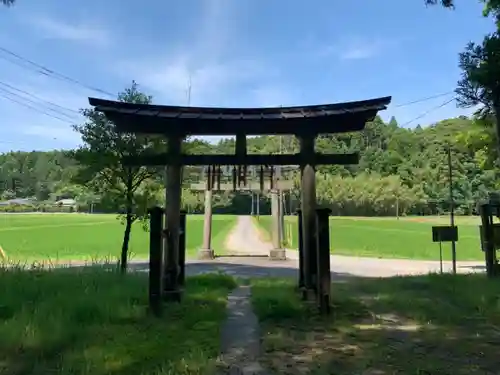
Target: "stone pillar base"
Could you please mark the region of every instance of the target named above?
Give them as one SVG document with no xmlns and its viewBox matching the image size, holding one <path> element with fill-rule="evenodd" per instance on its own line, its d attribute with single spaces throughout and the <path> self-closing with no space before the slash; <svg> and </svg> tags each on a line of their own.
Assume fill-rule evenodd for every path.
<svg viewBox="0 0 500 375">
<path fill-rule="evenodd" d="M 284 249 L 273 249 L 271 250 L 270 251 L 270 255 L 269 253 L 270 260 L 286 260 L 286 250 Z"/>
<path fill-rule="evenodd" d="M 215 258 L 215 254 L 213 249 L 199 249 L 198 252 L 198 259 L 203 260 L 211 260 Z"/>
</svg>

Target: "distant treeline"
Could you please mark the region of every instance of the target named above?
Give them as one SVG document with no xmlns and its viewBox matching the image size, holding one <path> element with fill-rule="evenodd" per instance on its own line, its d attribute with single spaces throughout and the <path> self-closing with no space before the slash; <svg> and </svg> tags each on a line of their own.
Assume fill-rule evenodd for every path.
<svg viewBox="0 0 500 375">
<path fill-rule="evenodd" d="M 359 165 L 343 166 L 318 166 L 317 181 L 317 196 L 320 204 L 331 208 L 334 215 L 381 216 L 436 214 L 447 212 L 450 206 L 447 166 L 447 146 L 451 146 L 453 171 L 453 196 L 458 214 L 474 214 L 475 202 L 486 198 L 489 192 L 495 190 L 496 173 L 488 159 L 484 144 L 471 141 L 466 135 L 475 126 L 472 120 L 464 117 L 446 120 L 425 128 L 418 126 L 413 129 L 401 128 L 393 117 L 387 124 L 377 117 L 362 133 L 320 136 L 316 143 L 316 150 L 326 153 L 350 152 L 359 151 L 360 161 Z M 78 211 L 119 212 L 121 207 L 112 200 L 97 195 L 86 181 L 76 181 L 75 177 L 80 167 L 65 151 L 33 152 L 13 152 L 0 155 L 0 201 L 15 198 L 33 197 L 49 206 L 58 199 L 73 198 L 78 201 Z M 248 139 L 248 150 L 252 153 L 298 152 L 298 142 L 293 136 L 261 136 Z M 214 213 L 248 214 L 251 210 L 252 200 L 250 194 L 223 193 L 214 195 Z M 193 213 L 202 213 L 204 194 L 188 190 L 190 183 L 199 182 L 200 173 L 191 171 L 187 167 L 184 180 L 183 207 Z M 235 147 L 234 140 L 224 139 L 215 145 L 196 139 L 185 142 L 190 153 L 233 153 Z M 300 205 L 300 195 L 298 171 L 287 176 L 296 182 L 294 190 L 286 194 L 284 202 L 287 211 L 293 211 Z M 261 214 L 269 213 L 269 200 L 266 194 L 261 194 L 260 205 Z M 163 172 L 160 168 L 156 182 L 162 182 Z"/>
</svg>

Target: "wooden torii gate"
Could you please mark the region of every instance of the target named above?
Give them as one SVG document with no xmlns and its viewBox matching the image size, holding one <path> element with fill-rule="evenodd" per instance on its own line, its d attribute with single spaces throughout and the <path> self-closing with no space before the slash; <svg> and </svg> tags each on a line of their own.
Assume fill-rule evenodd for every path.
<svg viewBox="0 0 500 375">
<path fill-rule="evenodd" d="M 280 198 L 284 191 L 290 191 L 293 187 L 293 182 L 284 178 L 284 169 L 270 167 L 257 169 L 253 168 L 242 172 L 245 173 L 244 179 L 235 169 L 231 170 L 222 171 L 220 167 L 206 166 L 201 172 L 207 181 L 190 184 L 190 189 L 197 192 L 204 193 L 204 224 L 203 243 L 201 248 L 198 252 L 198 259 L 213 259 L 215 256 L 215 250 L 211 247 L 212 231 L 212 196 L 213 192 L 252 192 L 269 192 L 271 197 L 271 214 L 272 218 L 271 235 L 272 243 L 273 247 L 270 251 L 269 256 L 271 260 L 286 260 L 286 250 L 282 248 L 283 242 L 282 234 L 283 232 L 283 210 Z M 290 171 L 289 167 L 286 172 Z"/>
<path fill-rule="evenodd" d="M 320 165 L 345 165 L 358 163 L 358 154 L 320 154 L 315 151 L 315 140 L 318 135 L 362 131 L 367 121 L 372 121 L 380 110 L 386 109 L 392 97 L 383 97 L 369 100 L 321 105 L 265 108 L 217 108 L 169 106 L 127 103 L 93 98 L 89 98 L 89 103 L 116 125 L 118 132 L 165 136 L 168 142 L 167 153 L 128 158 L 123 162 L 129 165 L 167 166 L 167 187 L 166 221 L 164 249 L 165 273 L 164 277 L 165 287 L 175 300 L 179 300 L 181 292 L 179 281 L 179 250 L 181 195 L 181 167 L 187 165 L 210 166 L 231 165 L 241 167 L 252 165 L 270 166 L 283 165 L 299 165 L 301 172 L 301 252 L 303 259 L 301 270 L 305 289 L 315 291 L 318 297 L 327 290 L 317 291 L 318 287 L 329 289 L 325 282 L 319 282 L 317 227 L 315 166 Z M 281 135 L 294 134 L 300 141 L 300 152 L 293 154 L 278 154 L 256 155 L 247 153 L 246 136 L 267 134 Z M 235 154 L 219 154 L 189 155 L 182 153 L 181 146 L 184 139 L 189 136 L 210 136 L 236 135 Z M 329 252 L 328 244 L 322 244 L 323 251 Z M 329 281 L 330 272 L 324 278 Z"/>
</svg>

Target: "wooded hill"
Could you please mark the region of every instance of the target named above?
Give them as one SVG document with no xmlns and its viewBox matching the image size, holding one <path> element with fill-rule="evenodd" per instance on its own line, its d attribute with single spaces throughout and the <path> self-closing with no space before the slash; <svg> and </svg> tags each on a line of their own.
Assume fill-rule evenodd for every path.
<svg viewBox="0 0 500 375">
<path fill-rule="evenodd" d="M 449 192 L 447 162 L 447 147 L 451 147 L 453 171 L 453 194 L 459 214 L 472 214 L 476 201 L 487 198 L 487 193 L 495 189 L 495 174 L 492 161 L 495 157 L 491 152 L 491 128 L 464 117 L 441 121 L 431 127 L 408 129 L 399 126 L 394 117 L 386 124 L 379 118 L 368 124 L 364 132 L 356 134 L 329 135 L 320 137 L 316 144 L 317 150 L 324 153 L 360 151 L 360 164 L 350 166 L 326 166 L 318 168 L 317 191 L 319 203 L 332 207 L 334 215 L 396 215 L 396 210 L 401 214 L 432 214 L 447 211 L 449 207 Z M 87 210 L 91 202 L 98 211 L 115 212 L 124 209 L 113 197 L 96 194 L 88 181 L 76 178 L 80 167 L 67 151 L 33 152 L 13 152 L 0 155 L 0 201 L 15 198 L 35 197 L 39 201 L 53 201 L 63 198 L 75 198 L 80 204 L 79 210 Z M 285 153 L 298 151 L 298 141 L 292 136 L 263 136 L 248 139 L 249 153 Z M 215 212 L 250 213 L 250 195 L 229 193 L 215 195 Z M 234 153 L 234 140 L 226 139 L 214 144 L 195 139 L 187 141 L 185 147 L 191 153 Z M 203 208 L 203 195 L 190 192 L 188 187 L 197 177 L 187 169 L 185 173 L 183 199 L 184 206 L 191 212 L 200 212 Z M 294 210 L 298 203 L 299 191 L 295 188 L 290 197 L 286 198 L 288 208 Z M 165 194 L 160 189 L 154 198 L 161 204 Z M 156 181 L 145 182 L 161 184 L 163 173 L 159 168 Z M 261 201 L 263 213 L 269 208 L 265 195 Z M 290 178 L 298 179 L 296 174 Z"/>
</svg>

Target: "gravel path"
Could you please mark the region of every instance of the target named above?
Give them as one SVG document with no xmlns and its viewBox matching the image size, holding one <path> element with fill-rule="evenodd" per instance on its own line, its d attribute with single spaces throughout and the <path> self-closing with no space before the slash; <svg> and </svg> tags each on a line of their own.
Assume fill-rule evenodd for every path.
<svg viewBox="0 0 500 375">
<path fill-rule="evenodd" d="M 240 255 L 247 256 L 251 255 L 262 256 L 268 256 L 272 247 L 271 243 L 262 240 L 259 231 L 253 221 L 252 216 L 238 216 L 236 225 L 229 235 L 226 241 L 226 247 L 230 252 L 231 255 Z"/>
</svg>

